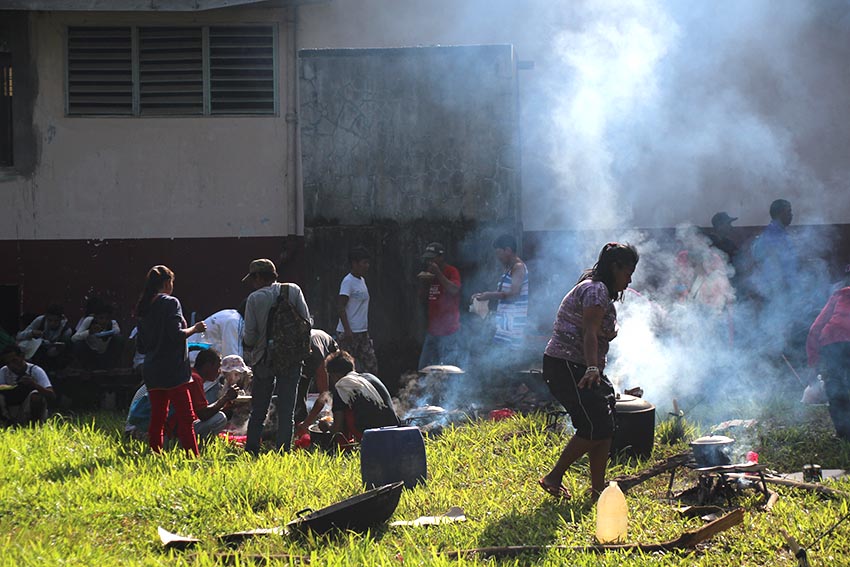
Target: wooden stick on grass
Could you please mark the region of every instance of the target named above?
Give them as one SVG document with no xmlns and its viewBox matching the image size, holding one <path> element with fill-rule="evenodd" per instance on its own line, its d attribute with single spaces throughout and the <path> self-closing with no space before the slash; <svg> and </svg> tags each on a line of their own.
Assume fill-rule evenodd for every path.
<svg viewBox="0 0 850 567">
<path fill-rule="evenodd" d="M 621 475 L 610 480 L 616 481 L 623 492 L 625 492 L 637 485 L 663 473 L 671 470 L 686 463 L 690 458 L 690 451 L 686 451 L 672 456 L 656 464 L 651 467 L 633 475 Z"/>
<path fill-rule="evenodd" d="M 742 523 L 744 516 L 744 509 L 738 508 L 696 530 L 685 532 L 677 539 L 655 544 L 624 544 L 580 546 L 510 546 L 477 548 L 447 552 L 446 556 L 451 559 L 457 559 L 462 556 L 473 554 L 490 557 L 506 557 L 519 555 L 525 553 L 539 553 L 550 550 L 567 550 L 577 552 L 591 552 L 600 553 L 608 551 L 639 551 L 646 552 L 669 551 L 691 548 L 721 532 Z"/>
</svg>

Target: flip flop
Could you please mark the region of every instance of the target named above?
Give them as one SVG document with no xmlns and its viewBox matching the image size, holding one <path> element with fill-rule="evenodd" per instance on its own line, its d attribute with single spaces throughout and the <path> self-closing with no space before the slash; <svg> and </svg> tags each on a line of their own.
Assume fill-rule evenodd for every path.
<svg viewBox="0 0 850 567">
<path fill-rule="evenodd" d="M 571 497 L 569 490 L 562 484 L 556 487 L 548 484 L 545 482 L 544 478 L 540 478 L 538 481 L 539 486 L 548 494 L 560 500 L 569 500 Z"/>
</svg>

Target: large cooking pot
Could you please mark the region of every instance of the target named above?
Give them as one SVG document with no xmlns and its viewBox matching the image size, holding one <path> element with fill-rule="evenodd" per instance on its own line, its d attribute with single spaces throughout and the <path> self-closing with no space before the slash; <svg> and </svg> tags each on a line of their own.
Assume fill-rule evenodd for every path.
<svg viewBox="0 0 850 567">
<path fill-rule="evenodd" d="M 373 489 L 316 511 L 308 508 L 295 513 L 298 518 L 288 523 L 285 527 L 302 532 L 310 531 L 320 534 L 327 532 L 335 528 L 344 530 L 363 531 L 382 523 L 391 517 L 397 507 L 404 484 L 403 482 L 396 482 Z"/>
<path fill-rule="evenodd" d="M 612 440 L 611 455 L 621 454 L 641 458 L 647 458 L 651 455 L 654 444 L 655 414 L 655 406 L 642 398 L 622 393 L 616 400 L 615 409 L 615 419 L 616 429 Z"/>
<path fill-rule="evenodd" d="M 697 466 L 701 468 L 727 465 L 731 463 L 731 455 L 734 439 L 720 435 L 711 435 L 695 439 L 690 444 Z"/>
</svg>

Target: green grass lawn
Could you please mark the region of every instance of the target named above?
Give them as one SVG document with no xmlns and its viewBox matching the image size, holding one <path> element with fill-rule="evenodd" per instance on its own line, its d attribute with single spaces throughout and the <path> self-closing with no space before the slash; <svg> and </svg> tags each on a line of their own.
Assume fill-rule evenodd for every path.
<svg viewBox="0 0 850 567">
<path fill-rule="evenodd" d="M 201 459 L 186 459 L 178 450 L 154 457 L 142 443 L 121 440 L 122 418 L 102 413 L 73 419 L 52 418 L 45 426 L 0 430 L 0 565 L 183 565 L 257 565 L 256 555 L 288 554 L 309 557 L 313 565 L 456 565 L 460 564 L 639 565 L 797 565 L 796 559 L 784 548 L 779 528 L 785 528 L 807 547 L 848 511 L 848 501 L 824 499 L 793 488 L 774 487 L 781 499 L 769 514 L 759 510 L 760 499 L 750 490 L 736 503 L 748 510 L 743 523 L 689 552 L 645 555 L 619 552 L 596 555 L 554 550 L 507 559 L 448 559 L 441 554 L 450 550 L 499 545 L 592 545 L 596 513 L 582 495 L 588 486 L 586 461 L 578 462 L 565 480 L 576 499 L 563 505 L 546 496 L 535 483 L 553 462 L 567 437 L 546 430 L 544 414 L 521 416 L 499 422 L 483 421 L 450 430 L 426 442 L 429 478 L 427 484 L 404 492 L 393 520 L 444 513 L 451 505 L 464 508 L 468 522 L 423 528 L 384 527 L 367 534 L 343 533 L 320 538 L 269 536 L 246 541 L 227 558 L 215 536 L 232 531 L 285 525 L 303 507 L 320 508 L 361 492 L 358 454 L 331 456 L 318 452 L 301 451 L 285 455 L 270 453 L 253 460 L 218 439 L 202 449 Z M 815 454 L 823 468 L 850 468 L 850 447 L 835 440 L 823 407 L 799 413 L 775 404 L 760 419 L 756 446 L 762 463 L 781 471 L 796 471 Z M 629 542 L 650 543 L 673 539 L 704 524 L 699 518 L 684 519 L 676 511 L 677 504 L 665 501 L 667 474 L 629 490 L 630 523 Z M 850 565 L 850 519 L 808 550 L 812 565 Z M 661 459 L 686 449 L 685 442 L 672 446 L 657 443 L 650 462 L 611 464 L 609 476 L 636 472 Z M 169 551 L 162 548 L 156 526 L 203 540 L 193 551 Z M 842 480 L 830 486 L 850 492 L 850 481 Z M 682 490 L 695 479 L 679 475 Z M 659 434 L 670 424 L 660 423 Z"/>
</svg>

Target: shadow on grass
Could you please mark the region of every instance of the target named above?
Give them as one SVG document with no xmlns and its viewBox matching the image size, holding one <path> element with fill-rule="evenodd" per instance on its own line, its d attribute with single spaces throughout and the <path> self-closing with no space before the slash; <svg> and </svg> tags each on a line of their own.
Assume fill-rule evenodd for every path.
<svg viewBox="0 0 850 567">
<path fill-rule="evenodd" d="M 581 522 L 586 514 L 592 513 L 592 506 L 587 499 L 578 498 L 567 503 L 561 504 L 552 499 L 545 501 L 529 513 L 511 512 L 491 523 L 484 529 L 478 539 L 477 546 L 482 547 L 514 546 L 523 545 L 538 545 L 542 546 L 555 544 L 558 538 L 558 532 L 568 524 L 576 524 Z"/>
</svg>

